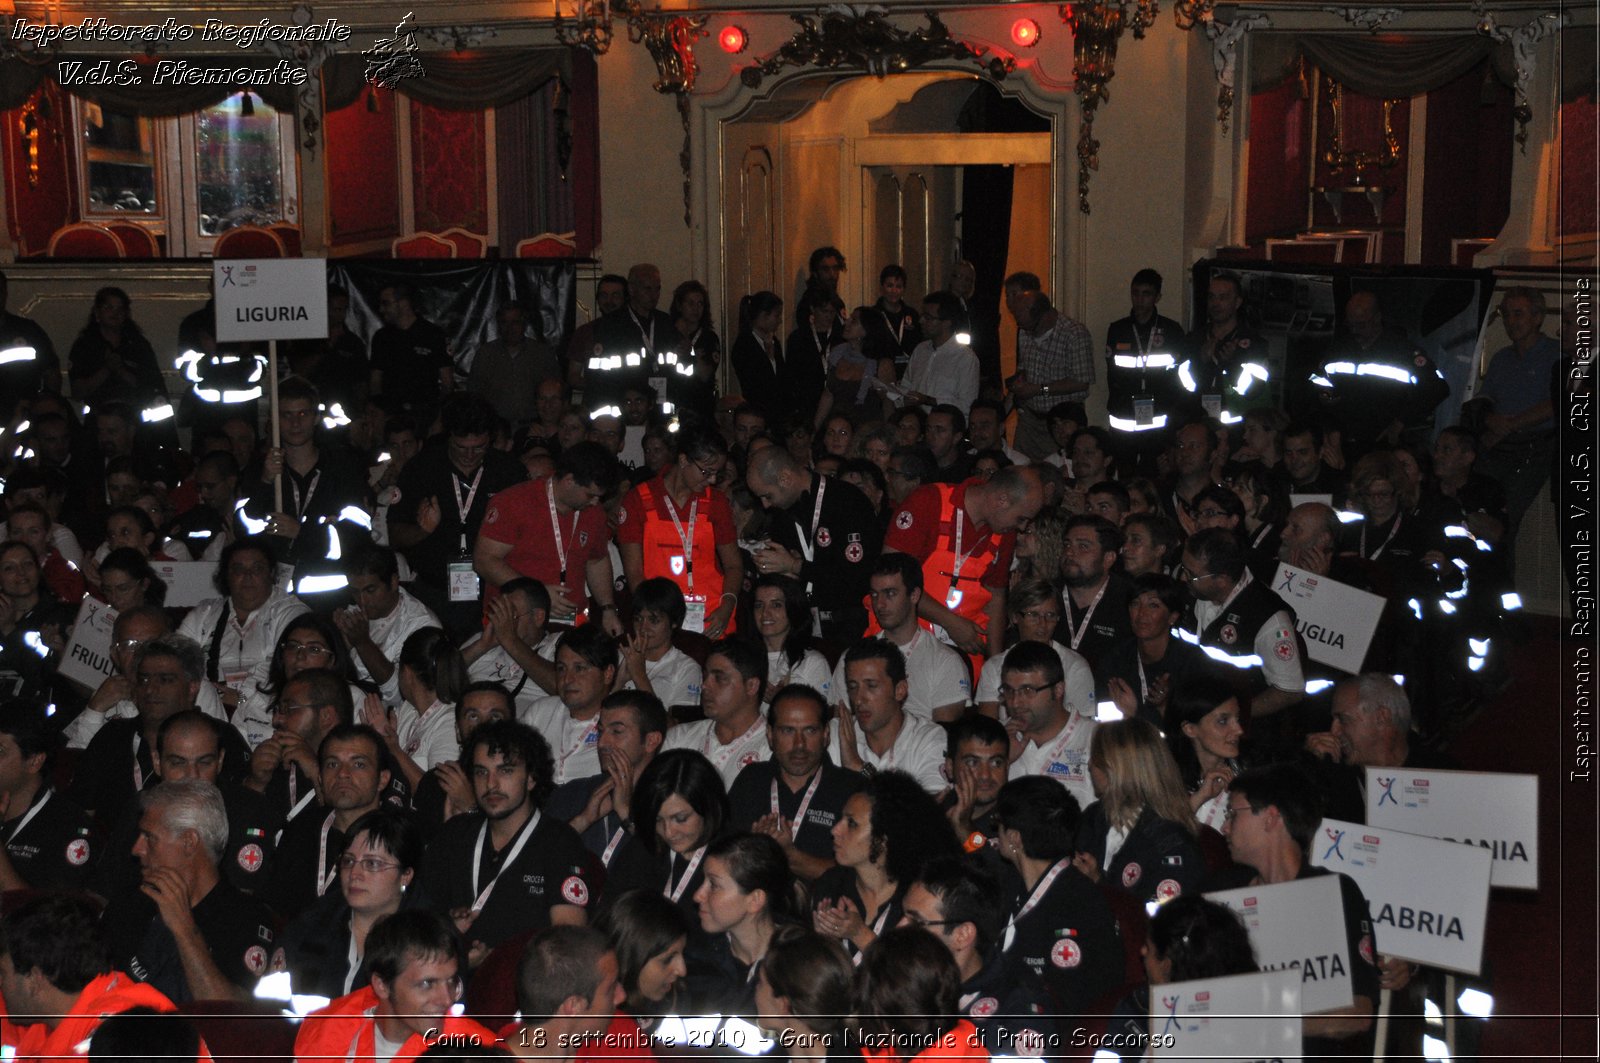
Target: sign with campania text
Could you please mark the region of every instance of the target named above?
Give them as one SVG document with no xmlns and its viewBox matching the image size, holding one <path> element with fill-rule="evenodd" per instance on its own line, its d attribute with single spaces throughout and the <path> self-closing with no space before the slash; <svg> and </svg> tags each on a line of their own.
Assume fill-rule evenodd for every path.
<svg viewBox="0 0 1600 1063">
<path fill-rule="evenodd" d="M 1485 935 L 1492 858 L 1487 850 L 1377 827 L 1326 818 L 1311 842 L 1311 864 L 1349 875 L 1361 888 L 1371 915 L 1378 952 L 1415 962 L 1468 974 L 1479 974 Z"/>
<path fill-rule="evenodd" d="M 322 259 L 261 259 L 216 260 L 213 264 L 217 340 L 224 342 L 326 338 L 328 334 L 326 261 Z"/>
<path fill-rule="evenodd" d="M 1298 629 L 1313 660 L 1349 674 L 1359 674 L 1385 605 L 1384 599 L 1329 578 L 1281 564 L 1270 588 L 1294 610 Z"/>
<path fill-rule="evenodd" d="M 1492 854 L 1491 885 L 1527 889 L 1538 889 L 1538 776 L 1531 774 L 1456 771 L 1452 770 L 1367 767 L 1366 772 L 1366 818 L 1370 825 L 1476 846 Z"/>
<path fill-rule="evenodd" d="M 1335 875 L 1322 875 L 1278 884 L 1254 886 L 1205 894 L 1206 898 L 1233 909 L 1245 922 L 1261 971 L 1295 969 L 1300 972 L 1303 1010 L 1310 1014 L 1353 1004 L 1350 949 L 1339 882 Z"/>
<path fill-rule="evenodd" d="M 1179 1059 L 1284 1060 L 1300 1057 L 1302 1046 L 1301 981 L 1291 969 L 1163 984 L 1150 989 L 1149 1027 L 1152 1058 Z"/>
</svg>

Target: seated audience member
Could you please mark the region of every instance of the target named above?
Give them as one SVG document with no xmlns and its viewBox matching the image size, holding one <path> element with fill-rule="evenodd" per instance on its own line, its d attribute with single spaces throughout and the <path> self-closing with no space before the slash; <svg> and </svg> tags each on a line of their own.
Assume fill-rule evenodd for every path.
<svg viewBox="0 0 1600 1063">
<path fill-rule="evenodd" d="M 561 692 L 535 700 L 525 711 L 519 711 L 518 718 L 548 738 L 554 758 L 551 786 L 598 773 L 600 766 L 598 756 L 599 716 L 602 700 L 614 687 L 619 664 L 615 641 L 596 623 L 564 631 L 557 642 L 556 671 Z"/>
<path fill-rule="evenodd" d="M 396 809 L 380 809 L 365 814 L 350 825 L 335 861 L 339 888 L 327 891 L 311 906 L 289 922 L 279 937 L 269 970 L 289 972 L 294 994 L 341 998 L 369 980 L 368 943 L 374 926 L 406 905 L 409 889 L 423 858 L 422 834 L 408 815 Z"/>
<path fill-rule="evenodd" d="M 1389 676 L 1377 673 L 1366 673 L 1340 682 L 1334 687 L 1331 730 L 1306 735 L 1303 748 L 1309 756 L 1307 765 L 1322 794 L 1327 816 L 1353 822 L 1365 822 L 1365 767 L 1451 769 L 1459 766 L 1450 758 L 1437 752 L 1412 731 L 1412 704 L 1404 689 Z"/>
<path fill-rule="evenodd" d="M 403 700 L 397 709 L 383 707 L 375 694 L 366 697 L 363 707 L 363 720 L 384 738 L 388 754 L 408 787 L 415 789 L 424 773 L 440 764 L 460 757 L 460 749 L 456 735 L 454 707 L 465 685 L 466 672 L 460 653 L 447 633 L 439 627 L 423 627 L 412 633 L 403 644 L 398 658 L 399 688 Z"/>
<path fill-rule="evenodd" d="M 259 663 L 243 684 L 238 704 L 232 714 L 232 721 L 253 751 L 271 736 L 274 730 L 273 715 L 287 683 L 304 671 L 312 669 L 326 670 L 350 680 L 352 703 L 358 704 L 366 693 L 353 683 L 354 671 L 347 645 L 331 619 L 321 613 L 305 613 L 286 626 L 271 655 Z"/>
<path fill-rule="evenodd" d="M 668 750 L 657 755 L 637 778 L 632 806 L 636 826 L 627 845 L 638 845 L 648 856 L 642 877 L 613 875 L 608 888 L 617 892 L 644 887 L 660 893 L 679 907 L 693 926 L 698 927 L 698 907 L 694 898 L 704 878 L 703 858 L 711 843 L 721 837 L 730 818 L 726 790 L 719 773 L 704 756 L 693 750 Z"/>
<path fill-rule="evenodd" d="M 1072 516 L 1066 523 L 1062 545 L 1061 572 L 1063 613 L 1055 638 L 1083 656 L 1094 668 L 1109 648 L 1130 635 L 1127 606 L 1130 587 L 1127 577 L 1116 571 L 1115 566 L 1124 541 L 1121 529 L 1097 515 Z"/>
<path fill-rule="evenodd" d="M 1141 903 L 1164 902 L 1197 889 L 1206 872 L 1196 835 L 1197 826 L 1174 761 L 1155 726 L 1141 720 L 1121 720 L 1097 726 L 1090 750 L 1090 767 L 1098 800 L 1083 813 L 1073 865 L 1087 877 L 1130 894 Z"/>
<path fill-rule="evenodd" d="M 5 1011 L 15 1025 L 16 1041 L 7 1040 L 7 1055 L 21 1061 L 82 1058 L 84 1045 L 106 1021 L 135 1008 L 170 1014 L 176 1007 L 162 992 L 113 966 L 107 939 L 98 921 L 99 912 L 90 900 L 81 896 L 47 893 L 28 899 L 0 925 L 0 969 L 7 975 L 0 983 Z"/>
<path fill-rule="evenodd" d="M 582 843 L 568 825 L 539 813 L 553 785 L 551 748 L 535 730 L 519 723 L 507 721 L 484 724 L 474 731 L 462 753 L 463 766 L 469 766 L 479 810 L 453 819 L 430 845 L 423 865 L 423 883 L 430 906 L 442 914 L 467 910 L 462 931 L 470 944 L 469 959 L 475 967 L 490 949 L 521 932 L 554 924 L 584 925 L 593 890 Z"/>
<path fill-rule="evenodd" d="M 59 600 L 43 582 L 39 562 L 33 548 L 16 539 L 0 544 L 0 694 L 37 700 L 47 694 L 78 607 Z"/>
<path fill-rule="evenodd" d="M 109 552 L 99 566 L 100 585 L 98 589 L 100 597 L 119 614 L 143 604 L 162 605 L 166 591 L 166 585 L 156 574 L 145 556 L 130 548 L 120 548 Z"/>
<path fill-rule="evenodd" d="M 334 621 L 350 647 L 358 678 L 377 685 L 385 705 L 398 706 L 403 696 L 399 688 L 401 650 L 412 634 L 425 627 L 441 627 L 438 618 L 421 602 L 399 585 L 398 559 L 393 549 L 368 543 L 349 551 L 342 564 L 354 604 L 333 612 Z"/>
<path fill-rule="evenodd" d="M 1240 704 L 1231 688 L 1219 678 L 1204 676 L 1185 681 L 1173 691 L 1166 714 L 1167 739 L 1183 783 L 1190 793 L 1189 802 L 1198 826 L 1221 832 L 1226 819 L 1228 785 L 1240 770 L 1241 743 L 1245 732 Z"/>
<path fill-rule="evenodd" d="M 1149 574 L 1167 574 L 1171 555 L 1179 540 L 1178 530 L 1172 523 L 1158 513 L 1130 514 L 1123 524 L 1124 541 L 1119 554 L 1122 573 L 1130 579 Z"/>
<path fill-rule="evenodd" d="M 871 776 L 865 788 L 847 801 L 833 831 L 836 865 L 814 883 L 812 922 L 817 932 L 841 941 L 852 956 L 858 956 L 876 938 L 900 923 L 905 892 L 932 859 L 958 855 L 959 849 L 938 802 L 904 771 L 888 769 Z"/>
<path fill-rule="evenodd" d="M 549 593 L 542 583 L 526 577 L 519 577 L 505 583 L 486 609 L 488 622 L 479 634 L 461 645 L 461 651 L 469 682 L 496 682 L 507 689 L 519 710 L 557 689 L 555 659 L 558 633 L 545 631 L 550 609 Z"/>
<path fill-rule="evenodd" d="M 1253 462 L 1231 462 L 1223 468 L 1222 483 L 1238 497 L 1244 509 L 1240 535 L 1253 555 L 1275 562 L 1281 535 L 1281 522 L 1287 511 L 1287 501 L 1279 489 L 1281 485 L 1264 466 Z"/>
<path fill-rule="evenodd" d="M 8 538 L 28 544 L 39 561 L 42 583 L 54 598 L 69 605 L 76 606 L 86 592 L 85 579 L 77 563 L 70 562 L 63 556 L 52 535 L 53 527 L 51 517 L 44 506 L 33 502 L 15 502 L 8 506 L 6 528 Z"/>
<path fill-rule="evenodd" d="M 999 793 L 996 809 L 1001 853 L 1022 877 L 1022 890 L 1008 903 L 1009 920 L 999 942 L 1005 964 L 1015 977 L 1042 977 L 1057 1010 L 1067 1015 L 1085 1015 L 1091 1002 L 1117 985 L 1121 976 L 1123 955 L 1112 911 L 1097 887 L 1072 865 L 1081 816 L 1076 801 L 1066 789 L 1040 776 L 1009 780 Z"/>
<path fill-rule="evenodd" d="M 781 1053 L 791 1060 L 822 1061 L 847 1058 L 845 1026 L 850 1014 L 853 971 L 849 959 L 837 942 L 806 928 L 792 925 L 776 929 L 754 983 L 758 1024 L 775 1036 L 774 1056 Z"/>
<path fill-rule="evenodd" d="M 474 1039 L 485 1046 L 495 1044 L 495 1035 L 472 1020 L 453 1013 L 463 986 L 459 963 L 459 937 L 444 918 L 426 911 L 405 909 L 378 922 L 366 936 L 364 961 L 368 972 L 368 983 L 304 1018 L 295 1041 L 295 1059 L 386 1060 L 390 1063 L 411 1063 L 432 1045 L 446 1039 Z"/>
<path fill-rule="evenodd" d="M 1014 564 L 1011 574 L 1011 594 L 1023 581 L 1040 580 L 1051 583 L 1059 581 L 1064 519 L 1053 507 L 1046 507 L 1031 522 L 1017 530 Z"/>
<path fill-rule="evenodd" d="M 83 888 L 87 884 L 93 860 L 100 856 L 99 840 L 91 837 L 91 818 L 67 796 L 55 793 L 50 784 L 52 759 L 58 741 L 42 709 L 30 703 L 9 700 L 0 709 L 0 890 Z"/>
<path fill-rule="evenodd" d="M 218 561 L 223 549 L 240 535 L 242 530 L 235 508 L 238 491 L 240 466 L 229 451 L 218 450 L 206 455 L 197 463 L 191 481 L 197 493 L 196 503 L 181 514 L 165 531 L 167 536 L 181 543 L 195 560 Z"/>
<path fill-rule="evenodd" d="M 765 692 L 767 700 L 779 689 L 792 683 L 805 684 L 828 696 L 831 672 L 826 660 L 812 645 L 812 616 L 806 593 L 799 581 L 787 576 L 765 575 L 755 582 L 753 612 L 755 629 L 764 646 L 768 665 Z"/>
<path fill-rule="evenodd" d="M 694 659 L 673 644 L 673 637 L 682 627 L 687 612 L 682 592 L 671 580 L 658 577 L 642 581 L 632 596 L 633 631 L 621 645 L 626 686 L 656 696 L 664 706 L 699 705 L 702 693 L 702 668 Z"/>
<path fill-rule="evenodd" d="M 138 894 L 116 901 L 103 918 L 118 966 L 180 1004 L 193 1000 L 246 1000 L 266 966 L 277 920 L 265 903 L 239 891 L 224 878 L 219 867 L 228 837 L 227 813 L 221 792 L 213 784 L 197 779 L 163 783 L 140 796 L 139 836 L 131 854 L 141 867 L 142 885 Z"/>
<path fill-rule="evenodd" d="M 317 757 L 322 740 L 338 726 L 351 723 L 355 712 L 348 683 L 340 675 L 324 669 L 305 669 L 286 682 L 274 706 L 271 734 L 251 753 L 246 785 L 264 795 L 286 825 L 305 813 L 316 799 L 315 784 L 321 772 Z"/>
<path fill-rule="evenodd" d="M 961 974 L 952 954 L 936 937 L 917 927 L 900 927 L 887 931 L 865 951 L 855 977 L 853 1000 L 859 1026 L 858 1034 L 868 1058 L 891 1060 L 987 1060 L 991 1054 L 976 1026 L 963 1016 L 960 1006 Z"/>
<path fill-rule="evenodd" d="M 776 928 L 803 920 L 805 894 L 794 878 L 780 846 L 768 836 L 736 833 L 711 845 L 704 860 L 704 879 L 695 895 L 702 934 L 687 954 L 688 976 L 686 984 L 695 1013 L 754 1016 L 753 976 L 763 961 Z"/>
<path fill-rule="evenodd" d="M 906 657 L 890 640 L 868 638 L 856 643 L 843 656 L 844 690 L 849 703 L 837 705 L 829 742 L 829 759 L 852 771 L 898 769 L 909 774 L 931 793 L 941 792 L 946 784 L 940 772 L 946 742 L 941 725 L 909 714 L 906 710 L 909 689 Z"/>
<path fill-rule="evenodd" d="M 742 770 L 729 791 L 732 828 L 751 831 L 773 837 L 784 850 L 794 874 L 809 881 L 833 866 L 832 830 L 847 799 L 865 784 L 863 776 L 836 766 L 826 759 L 829 712 L 826 700 L 810 686 L 790 685 L 777 691 L 767 711 L 767 739 L 773 755 Z"/>
<path fill-rule="evenodd" d="M 1087 513 L 1099 516 L 1117 526 L 1121 527 L 1131 511 L 1131 499 L 1127 488 L 1116 480 L 1103 480 L 1091 484 L 1085 492 L 1085 509 Z"/>
<path fill-rule="evenodd" d="M 1099 692 L 1127 718 L 1139 717 L 1164 730 L 1167 707 L 1173 692 L 1189 682 L 1212 672 L 1215 667 L 1198 647 L 1172 635 L 1172 628 L 1181 621 L 1188 601 L 1181 584 L 1158 571 L 1134 578 L 1128 606 L 1132 638 L 1111 646 L 1102 657 L 1097 675 Z"/>
<path fill-rule="evenodd" d="M 134 664 L 137 651 L 142 645 L 171 633 L 171 622 L 166 611 L 154 604 L 131 607 L 119 614 L 113 625 L 111 652 L 112 672 L 93 693 L 84 708 L 65 727 L 63 733 L 68 749 L 84 749 L 109 720 L 132 718 L 138 712 L 133 699 L 135 688 Z M 215 689 L 209 684 L 201 684 L 194 706 L 208 715 L 221 719 L 228 718 Z"/>
<path fill-rule="evenodd" d="M 1036 642 L 1051 646 L 1060 658 L 1066 689 L 1066 705 L 1069 713 L 1092 717 L 1096 714 L 1093 671 L 1083 657 L 1051 638 L 1060 619 L 1059 599 L 1053 585 L 1043 580 L 1029 580 L 1013 586 L 1007 600 L 1018 635 L 1018 642 Z M 979 713 L 999 718 L 1001 677 L 1014 646 L 985 661 L 979 680 L 976 699 Z"/>
<path fill-rule="evenodd" d="M 676 725 L 668 731 L 663 749 L 694 749 L 711 762 L 721 776 L 726 789 L 746 766 L 765 760 L 770 754 L 761 707 L 768 662 L 764 655 L 749 643 L 729 638 L 714 643 L 707 658 L 701 697 L 705 720 Z"/>
<path fill-rule="evenodd" d="M 284 592 L 275 578 L 274 556 L 263 538 L 249 537 L 237 539 L 222 551 L 215 579 L 221 597 L 204 601 L 186 615 L 177 632 L 204 648 L 205 676 L 230 712 L 238 705 L 242 690 L 254 669 L 270 656 L 288 623 L 309 610 L 303 601 Z"/>
<path fill-rule="evenodd" d="M 599 736 L 596 744 L 601 769 L 597 774 L 573 779 L 555 788 L 544 807 L 544 813 L 567 822 L 605 867 L 611 868 L 621 853 L 626 864 L 629 859 L 643 859 L 639 847 L 624 847 L 633 826 L 634 797 L 640 777 L 659 751 L 669 723 L 666 710 L 652 694 L 625 690 L 610 694 L 602 701 L 599 719 Z M 625 865 L 618 865 L 617 871 L 627 877 Z"/>
<path fill-rule="evenodd" d="M 463 768 L 459 753 L 454 759 L 441 761 L 421 777 L 410 804 L 426 834 L 430 835 L 452 817 L 477 809 L 470 773 Z M 516 707 L 505 687 L 493 682 L 475 682 L 466 686 L 454 709 L 454 731 L 458 749 L 465 746 L 466 741 L 478 727 L 493 720 L 516 720 Z"/>
<path fill-rule="evenodd" d="M 684 982 L 688 973 L 684 955 L 691 927 L 679 908 L 656 891 L 635 888 L 615 898 L 597 924 L 617 958 L 618 975 L 624 998 L 609 1031 L 644 1039 L 662 1017 L 683 1014 Z M 625 1042 L 620 1037 L 614 1044 L 619 1047 Z"/>
<path fill-rule="evenodd" d="M 1012 779 L 1035 775 L 1050 779 L 1069 790 L 1077 801 L 1087 805 L 1094 798 L 1088 767 L 1090 743 L 1098 725 L 1096 715 L 1070 711 L 1065 700 L 1065 680 L 1059 657 L 1052 647 L 1040 642 L 1022 642 L 1013 647 L 1004 663 L 999 691 L 1000 709 L 1009 732 L 1015 735 L 1020 749 L 1007 772 Z"/>
<path fill-rule="evenodd" d="M 619 976 L 618 957 L 601 932 L 589 927 L 555 926 L 539 932 L 528 942 L 517 974 L 516 990 L 520 1024 L 505 1037 L 504 1044 L 514 1055 L 536 1060 L 571 1059 L 583 1046 L 598 1043 L 612 1022 L 615 1012 L 624 1000 L 624 989 Z"/>
</svg>

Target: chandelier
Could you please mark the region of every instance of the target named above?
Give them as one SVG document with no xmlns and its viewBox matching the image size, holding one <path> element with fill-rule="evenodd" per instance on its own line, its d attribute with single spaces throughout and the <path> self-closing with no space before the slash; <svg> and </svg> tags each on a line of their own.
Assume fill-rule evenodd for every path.
<svg viewBox="0 0 1600 1063">
<path fill-rule="evenodd" d="M 52 31 L 58 26 L 55 20 L 43 3 L 39 5 L 44 16 L 43 20 L 28 19 L 29 29 L 42 30 L 46 43 L 40 43 L 36 37 L 30 43 L 30 34 L 24 33 L 22 41 L 14 39 L 18 21 L 15 0 L 0 0 L 0 62 L 14 59 L 33 66 L 42 66 L 54 61 L 60 52 L 60 42 Z"/>
</svg>

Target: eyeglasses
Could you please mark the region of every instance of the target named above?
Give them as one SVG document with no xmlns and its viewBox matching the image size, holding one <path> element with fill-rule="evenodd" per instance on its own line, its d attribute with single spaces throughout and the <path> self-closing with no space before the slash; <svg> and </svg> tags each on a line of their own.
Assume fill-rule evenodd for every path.
<svg viewBox="0 0 1600 1063">
<path fill-rule="evenodd" d="M 1021 696 L 1030 699 L 1042 691 L 1051 690 L 1053 685 L 1041 685 L 1025 684 L 1017 685 L 1001 684 L 1000 691 L 1003 697 L 1010 698 Z"/>
<path fill-rule="evenodd" d="M 1189 584 L 1194 584 L 1217 575 L 1214 573 L 1204 573 L 1195 575 L 1185 566 L 1180 564 L 1175 571 L 1175 575 L 1180 579 Z"/>
<path fill-rule="evenodd" d="M 1237 806 L 1229 806 L 1224 813 L 1224 818 L 1226 822 L 1232 822 L 1241 813 L 1248 812 L 1253 814 L 1255 810 L 1251 808 L 1248 804 Z"/>
<path fill-rule="evenodd" d="M 286 641 L 281 648 L 289 656 L 303 655 L 313 657 L 329 656 L 332 652 L 329 647 L 321 644 L 309 643 L 303 643 L 296 641 Z"/>
<path fill-rule="evenodd" d="M 1059 622 L 1061 614 L 1057 611 L 1033 610 L 1028 610 L 1017 613 L 1020 618 L 1036 621 Z"/>
<path fill-rule="evenodd" d="M 386 861 L 371 856 L 359 858 L 348 854 L 340 856 L 338 864 L 341 871 L 348 872 L 358 866 L 365 872 L 372 874 L 378 874 L 391 869 L 396 869 L 400 867 L 399 863 Z"/>
<path fill-rule="evenodd" d="M 709 480 L 715 480 L 720 473 L 720 469 L 715 466 L 709 467 L 703 466 L 697 463 L 691 462 L 691 464 L 701 476 L 703 478 Z"/>
<path fill-rule="evenodd" d="M 143 639 L 126 638 L 114 641 L 112 645 L 113 649 L 125 651 L 134 651 L 144 644 L 149 640 Z"/>
<path fill-rule="evenodd" d="M 937 927 L 950 925 L 965 921 L 960 921 L 947 919 L 939 920 L 927 920 L 916 913 L 908 911 L 904 914 L 905 920 L 911 925 L 921 928 Z"/>
<path fill-rule="evenodd" d="M 1228 516 L 1223 510 L 1212 508 L 1200 510 L 1194 515 L 1203 518 L 1211 519 Z"/>
</svg>

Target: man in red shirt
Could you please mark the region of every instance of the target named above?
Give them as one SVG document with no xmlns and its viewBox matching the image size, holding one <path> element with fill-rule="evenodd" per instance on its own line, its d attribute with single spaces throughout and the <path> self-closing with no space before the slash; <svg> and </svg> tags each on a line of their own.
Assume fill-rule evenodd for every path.
<svg viewBox="0 0 1600 1063">
<path fill-rule="evenodd" d="M 634 488 L 624 500 L 616 539 L 630 591 L 648 578 L 663 577 L 672 580 L 683 593 L 687 610 L 683 629 L 702 633 L 714 641 L 732 630 L 735 609 L 744 574 L 731 507 L 726 496 L 715 485 L 728 460 L 727 446 L 718 433 L 689 428 L 679 433 L 677 458 L 661 475 Z"/>
<path fill-rule="evenodd" d="M 986 657 L 1002 650 L 1006 620 L 1006 593 L 1016 528 L 1035 517 L 1043 504 L 1043 485 L 1036 470 L 1029 466 L 1012 466 L 995 473 L 987 482 L 975 478 L 956 485 L 929 483 L 909 494 L 891 521 L 884 541 L 884 552 L 904 552 L 922 560 L 924 587 L 917 614 L 929 627 L 942 628 L 957 647 L 972 657 L 975 674 Z"/>
<path fill-rule="evenodd" d="M 513 486 L 491 497 L 474 551 L 474 569 L 484 580 L 486 606 L 499 594 L 499 587 L 513 578 L 530 577 L 544 583 L 551 597 L 551 622 L 572 623 L 588 606 L 588 595 L 592 592 L 597 614 L 609 635 L 621 636 L 622 628 L 613 599 L 613 572 L 608 550 L 609 530 L 601 502 L 616 486 L 622 473 L 613 455 L 598 444 L 582 442 L 562 452 L 553 476 Z"/>
</svg>

